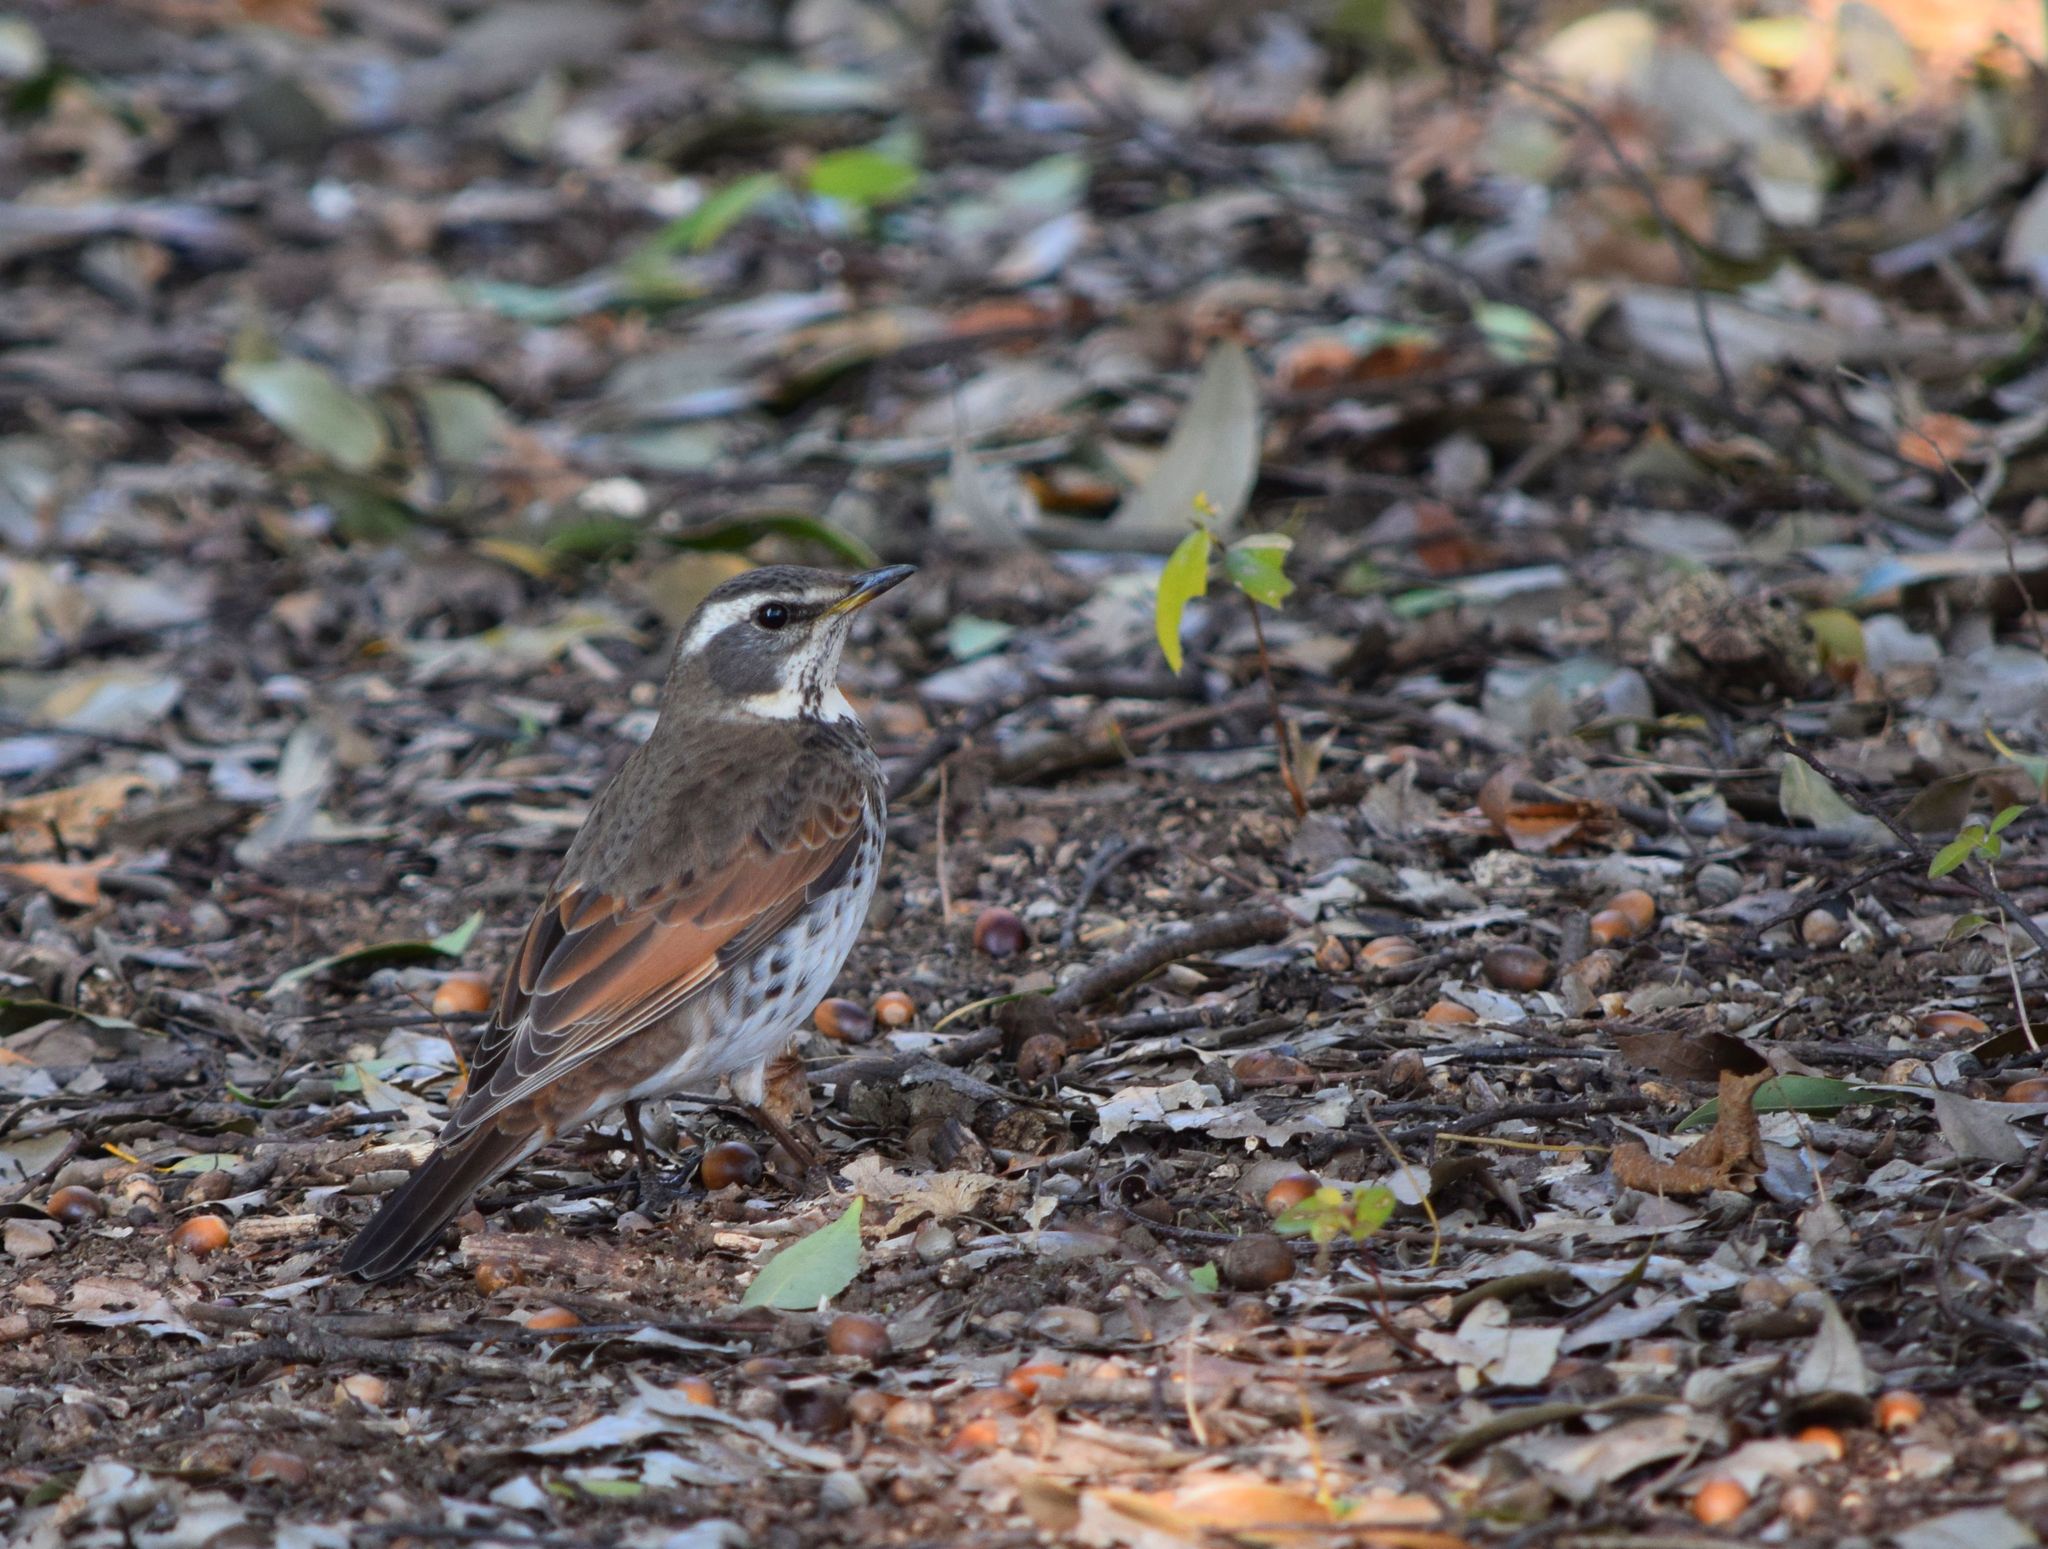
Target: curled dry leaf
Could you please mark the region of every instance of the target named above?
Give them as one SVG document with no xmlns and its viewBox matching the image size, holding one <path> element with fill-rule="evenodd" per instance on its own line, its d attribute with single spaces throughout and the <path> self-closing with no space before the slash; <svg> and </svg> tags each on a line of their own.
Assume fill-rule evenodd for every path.
<svg viewBox="0 0 2048 1549">
<path fill-rule="evenodd" d="M 1758 1089 L 1773 1076 L 1768 1069 L 1744 1076 L 1723 1068 L 1719 1078 L 1719 1104 L 1713 1130 L 1669 1161 L 1656 1160 L 1641 1143 L 1629 1142 L 1616 1146 L 1610 1165 L 1618 1184 L 1650 1193 L 1692 1196 L 1726 1189 L 1751 1190 L 1764 1169 L 1763 1149 L 1753 1102 Z"/>
<path fill-rule="evenodd" d="M 1521 765 L 1509 764 L 1488 779 L 1478 794 L 1477 805 L 1489 824 L 1517 850 L 1532 853 L 1548 853 L 1601 837 L 1612 829 L 1615 821 L 1612 809 L 1603 803 L 1569 798 L 1538 802 L 1517 800 L 1513 791 L 1525 772 Z"/>
</svg>

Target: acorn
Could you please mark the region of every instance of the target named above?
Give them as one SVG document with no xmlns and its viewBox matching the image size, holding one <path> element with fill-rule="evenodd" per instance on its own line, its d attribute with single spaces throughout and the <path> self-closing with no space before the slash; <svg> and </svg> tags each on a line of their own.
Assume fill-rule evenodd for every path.
<svg viewBox="0 0 2048 1549">
<path fill-rule="evenodd" d="M 1400 967 L 1418 960 L 1423 953 L 1407 936 L 1389 935 L 1371 939 L 1356 954 L 1358 960 L 1374 968 L 1385 970 Z"/>
<path fill-rule="evenodd" d="M 305 1459 L 295 1453 L 278 1450 L 262 1450 L 251 1455 L 244 1467 L 244 1476 L 250 1483 L 273 1482 L 287 1488 L 302 1487 L 310 1477 L 310 1469 Z"/>
<path fill-rule="evenodd" d="M 337 1385 L 340 1394 L 366 1407 L 379 1408 L 387 1402 L 389 1397 L 389 1384 L 381 1377 L 367 1373 L 357 1373 L 341 1379 Z"/>
<path fill-rule="evenodd" d="M 1022 919 L 1008 908 L 993 906 L 983 910 L 977 918 L 973 931 L 973 943 L 976 949 L 988 957 L 999 959 L 1010 957 L 1024 950 L 1029 943 L 1029 933 Z"/>
<path fill-rule="evenodd" d="M 1988 1025 L 1981 1019 L 1966 1011 L 1945 1008 L 1928 1011 L 1915 1020 L 1915 1031 L 1921 1037 L 1980 1037 L 1988 1033 Z"/>
<path fill-rule="evenodd" d="M 1842 918 L 1827 909 L 1817 908 L 1807 912 L 1800 921 L 1800 936 L 1809 949 L 1822 950 L 1836 947 L 1847 934 L 1847 928 Z"/>
<path fill-rule="evenodd" d="M 1795 1438 L 1799 1443 L 1820 1447 L 1831 1461 L 1841 1461 L 1846 1454 L 1846 1443 L 1840 1432 L 1832 1427 L 1823 1425 L 1812 1425 L 1801 1430 Z"/>
<path fill-rule="evenodd" d="M 1908 1430 L 1919 1424 L 1925 1415 L 1925 1403 L 1917 1394 L 1906 1390 L 1890 1390 L 1877 1399 L 1873 1408 L 1873 1421 L 1879 1430 L 1892 1434 Z"/>
<path fill-rule="evenodd" d="M 517 1267 L 502 1260 L 485 1260 L 478 1263 L 474 1271 L 474 1281 L 479 1292 L 487 1296 L 495 1295 L 512 1286 L 522 1283 L 523 1274 Z"/>
<path fill-rule="evenodd" d="M 1658 916 L 1657 904 L 1652 895 L 1642 889 L 1629 889 L 1617 894 L 1606 902 L 1602 911 L 1620 914 L 1629 926 L 1631 935 L 1640 936 L 1650 931 L 1655 924 Z"/>
<path fill-rule="evenodd" d="M 733 1186 L 750 1187 L 758 1184 L 764 1175 L 760 1156 L 753 1147 L 742 1141 L 730 1140 L 715 1145 L 706 1150 L 701 1160 L 699 1176 L 703 1187 L 712 1192 Z"/>
<path fill-rule="evenodd" d="M 1475 1024 L 1480 1020 L 1477 1013 L 1462 1004 L 1445 999 L 1433 1003 L 1423 1014 L 1423 1021 L 1443 1025 L 1458 1025 Z"/>
<path fill-rule="evenodd" d="M 1263 1199 L 1263 1206 L 1269 1216 L 1278 1217 L 1311 1196 L 1321 1185 L 1315 1176 L 1305 1173 L 1297 1173 L 1281 1177 L 1268 1188 Z"/>
<path fill-rule="evenodd" d="M 99 1219 L 106 1214 L 105 1203 L 94 1190 L 78 1185 L 69 1185 L 53 1191 L 44 1208 L 47 1215 L 67 1225 L 77 1225 Z"/>
<path fill-rule="evenodd" d="M 700 1375 L 681 1379 L 673 1385 L 673 1390 L 690 1402 L 703 1406 L 716 1406 L 716 1395 L 711 1383 Z"/>
<path fill-rule="evenodd" d="M 843 1313 L 833 1318 L 826 1331 L 826 1347 L 831 1354 L 872 1362 L 890 1353 L 891 1341 L 886 1325 L 876 1318 L 856 1313 Z"/>
<path fill-rule="evenodd" d="M 873 1015 L 875 1020 L 884 1027 L 892 1030 L 908 1026 L 916 1019 L 917 1009 L 910 997 L 902 991 L 892 990 L 879 995 L 873 1003 Z"/>
<path fill-rule="evenodd" d="M 524 1320 L 524 1326 L 531 1331 L 549 1333 L 565 1333 L 582 1325 L 582 1319 L 571 1310 L 558 1306 L 547 1306 L 533 1313 Z"/>
<path fill-rule="evenodd" d="M 1293 1251 L 1278 1237 L 1256 1233 L 1241 1238 L 1223 1251 L 1218 1265 L 1223 1281 L 1235 1289 L 1245 1291 L 1264 1291 L 1292 1277 L 1297 1266 Z"/>
<path fill-rule="evenodd" d="M 1315 958 L 1318 968 L 1329 973 L 1343 973 L 1353 966 L 1352 953 L 1344 941 L 1337 936 L 1327 936 L 1317 945 Z"/>
<path fill-rule="evenodd" d="M 994 1449 L 1001 1443 L 1001 1431 L 993 1419 L 983 1418 L 968 1422 L 957 1431 L 945 1448 L 947 1454 L 956 1458 L 971 1457 Z"/>
<path fill-rule="evenodd" d="M 1231 1072 L 1239 1081 L 1249 1085 L 1310 1084 L 1315 1078 L 1313 1069 L 1300 1059 L 1292 1055 L 1272 1050 L 1246 1052 L 1231 1063 Z"/>
<path fill-rule="evenodd" d="M 1605 947 L 1628 941 L 1635 933 L 1627 917 L 1618 911 L 1602 910 L 1592 915 L 1589 921 L 1588 928 L 1591 939 L 1600 946 Z"/>
<path fill-rule="evenodd" d="M 814 1024 L 821 1034 L 835 1040 L 855 1044 L 862 1044 L 872 1039 L 876 1031 L 876 1020 L 869 1010 L 855 1001 L 844 998 L 830 998 L 821 1002 L 814 1013 Z"/>
<path fill-rule="evenodd" d="M 1545 955 L 1533 948 L 1516 944 L 1508 944 L 1489 949 L 1482 958 L 1482 970 L 1489 982 L 1499 989 L 1526 992 L 1543 988 L 1551 979 L 1552 965 Z"/>
<path fill-rule="evenodd" d="M 1739 1518 L 1749 1507 L 1751 1500 L 1748 1490 L 1736 1480 L 1722 1477 L 1705 1481 L 1692 1500 L 1692 1511 L 1697 1521 L 1707 1526 L 1723 1526 Z"/>
<path fill-rule="evenodd" d="M 202 1215 L 187 1219 L 171 1232 L 169 1242 L 174 1249 L 191 1254 L 197 1258 L 204 1258 L 227 1246 L 230 1239 L 230 1230 L 227 1222 L 218 1216 Z"/>
<path fill-rule="evenodd" d="M 1067 1366 L 1054 1362 L 1040 1361 L 1025 1363 L 1012 1370 L 1004 1380 L 1005 1387 L 1027 1400 L 1035 1398 L 1041 1384 L 1045 1382 L 1063 1380 L 1068 1374 Z"/>
<path fill-rule="evenodd" d="M 2001 1095 L 2004 1101 L 2018 1103 L 2048 1103 L 2048 1078 L 2037 1077 L 2019 1079 L 2007 1087 Z"/>
<path fill-rule="evenodd" d="M 492 997 L 488 983 L 479 973 L 459 972 L 448 975 L 436 989 L 430 1006 L 435 1016 L 483 1014 L 491 1009 Z"/>
</svg>

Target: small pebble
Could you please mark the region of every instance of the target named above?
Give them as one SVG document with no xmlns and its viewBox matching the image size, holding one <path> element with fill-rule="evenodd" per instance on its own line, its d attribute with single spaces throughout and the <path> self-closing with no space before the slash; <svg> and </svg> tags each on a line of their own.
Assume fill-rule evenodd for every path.
<svg viewBox="0 0 2048 1549">
<path fill-rule="evenodd" d="M 1694 893 L 1702 905 L 1715 907 L 1728 903 L 1740 896 L 1744 885 L 1743 875 L 1735 868 L 1716 862 L 1703 865 L 1696 874 L 1693 883 Z"/>
<path fill-rule="evenodd" d="M 835 1470 L 825 1474 L 819 1482 L 819 1510 L 825 1513 L 838 1513 L 861 1508 L 869 1504 L 869 1493 L 856 1474 L 846 1470 Z"/>
</svg>

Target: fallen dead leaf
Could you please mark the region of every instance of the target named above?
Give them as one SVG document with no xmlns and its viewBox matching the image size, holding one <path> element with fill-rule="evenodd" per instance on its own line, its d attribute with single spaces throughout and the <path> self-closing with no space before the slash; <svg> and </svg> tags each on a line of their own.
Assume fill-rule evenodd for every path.
<svg viewBox="0 0 2048 1549">
<path fill-rule="evenodd" d="M 82 907 L 93 907 L 100 903 L 102 896 L 100 881 L 102 874 L 116 862 L 110 857 L 95 861 L 78 863 L 32 862 L 0 865 L 0 873 L 48 893 L 60 901 Z"/>
<path fill-rule="evenodd" d="M 133 791 L 150 788 L 151 781 L 136 773 L 114 773 L 100 776 L 73 786 L 16 799 L 0 806 L 0 831 L 12 837 L 18 853 L 29 855 L 49 853 L 58 841 L 67 846 L 88 846 L 94 843 L 110 821 L 119 814 Z"/>
</svg>

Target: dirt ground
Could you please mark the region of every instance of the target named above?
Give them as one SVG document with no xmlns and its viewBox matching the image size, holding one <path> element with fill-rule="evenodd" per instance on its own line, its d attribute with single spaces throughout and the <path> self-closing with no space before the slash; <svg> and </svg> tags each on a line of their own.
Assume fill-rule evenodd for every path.
<svg viewBox="0 0 2048 1549">
<path fill-rule="evenodd" d="M 2034 1545 L 2048 1525 L 2042 794 L 2048 779 L 2047 137 L 2038 7 L 1465 8 L 1459 31 L 1383 7 L 391 4 L 375 0 L 42 1 L 0 22 L 0 1433 L 0 1531 L 34 1549 L 454 1544 L 1279 1546 Z M 778 1098 L 822 1162 L 808 1171 L 716 1092 L 654 1116 L 660 1175 L 642 1178 L 616 1121 L 564 1139 L 490 1188 L 414 1275 L 371 1289 L 331 1275 L 340 1246 L 426 1153 L 509 954 L 604 777 L 647 732 L 677 623 L 718 579 L 769 559 L 853 569 L 880 558 L 921 569 L 859 623 L 843 676 L 890 776 L 889 849 L 868 926 Z M 1201 520 L 1215 531 L 1215 573 L 1161 636 L 1162 560 Z M 742 1305 L 768 1263 L 806 1292 Z M 1292 591 L 1255 604 L 1261 564 L 1281 553 Z"/>
</svg>

